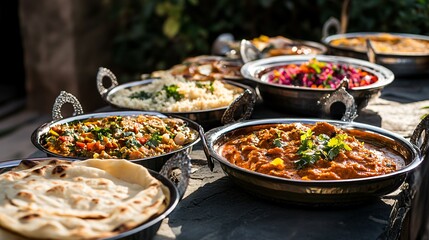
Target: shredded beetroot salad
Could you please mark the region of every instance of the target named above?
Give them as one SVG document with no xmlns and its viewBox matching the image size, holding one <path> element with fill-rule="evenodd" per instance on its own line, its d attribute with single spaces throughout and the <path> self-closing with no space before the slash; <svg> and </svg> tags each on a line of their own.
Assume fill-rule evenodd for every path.
<svg viewBox="0 0 429 240">
<path fill-rule="evenodd" d="M 268 82 L 277 84 L 299 86 L 312 88 L 335 89 L 339 86 L 341 80 L 346 76 L 349 80 L 349 88 L 360 87 L 372 84 L 378 81 L 377 76 L 357 68 L 348 65 L 322 62 L 316 61 L 318 60 L 314 58 L 307 62 L 299 65 L 291 64 L 278 68 L 271 72 L 268 77 Z"/>
</svg>

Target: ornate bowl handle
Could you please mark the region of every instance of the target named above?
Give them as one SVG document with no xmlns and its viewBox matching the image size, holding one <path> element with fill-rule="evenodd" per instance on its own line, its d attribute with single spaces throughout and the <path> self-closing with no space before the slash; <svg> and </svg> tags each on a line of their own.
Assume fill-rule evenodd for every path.
<svg viewBox="0 0 429 240">
<path fill-rule="evenodd" d="M 224 113 L 221 119 L 222 124 L 226 124 L 247 119 L 251 117 L 256 100 L 256 94 L 252 91 L 248 89 L 247 88 L 244 92 L 231 103 Z M 239 110 L 242 110 L 245 109 L 242 113 L 239 119 L 235 120 L 234 118 L 237 114 Z"/>
<path fill-rule="evenodd" d="M 372 63 L 376 63 L 377 59 L 377 54 L 371 40 L 370 39 L 366 39 L 367 53 L 368 61 Z"/>
<path fill-rule="evenodd" d="M 419 147 L 422 157 L 426 156 L 429 148 L 429 115 L 426 115 L 416 127 L 410 139 L 411 143 L 412 143 L 418 147 Z"/>
<path fill-rule="evenodd" d="M 80 115 L 84 113 L 83 109 L 80 103 L 75 96 L 67 92 L 63 91 L 61 91 L 59 96 L 57 97 L 53 106 L 52 115 L 52 119 L 54 120 L 58 120 L 63 118 L 61 111 L 62 106 L 66 103 L 71 103 L 74 109 L 73 116 L 78 115 Z"/>
<path fill-rule="evenodd" d="M 104 97 L 107 92 L 111 89 L 119 85 L 116 77 L 109 69 L 102 67 L 100 67 L 97 74 L 97 88 L 101 96 Z M 105 76 L 106 77 L 111 81 L 111 85 L 109 88 L 105 88 L 103 84 L 103 80 Z"/>
<path fill-rule="evenodd" d="M 199 133 L 201 137 L 202 141 L 203 149 L 205 155 L 207 159 L 209 169 L 212 171 L 213 171 L 214 167 L 214 161 L 212 157 L 211 156 L 210 151 L 208 147 L 208 142 L 205 135 L 204 130 L 200 125 L 199 129 Z"/>
<path fill-rule="evenodd" d="M 337 34 L 341 32 L 341 25 L 339 21 L 339 20 L 334 17 L 330 17 L 324 24 L 323 26 L 322 33 L 322 37 L 323 39 L 329 36 L 329 30 L 330 28 L 334 28 L 335 32 L 334 34 Z"/>
<path fill-rule="evenodd" d="M 262 58 L 262 53 L 257 49 L 255 45 L 253 45 L 250 41 L 243 39 L 240 44 L 240 54 L 243 62 L 245 63 L 256 60 Z"/>
<path fill-rule="evenodd" d="M 332 93 L 326 95 L 320 99 L 319 99 L 318 103 L 322 108 L 322 114 L 325 116 L 330 116 L 330 111 L 331 105 L 336 102 L 340 102 L 344 104 L 346 108 L 345 112 L 341 120 L 347 122 L 352 122 L 357 116 L 357 107 L 354 100 L 353 96 L 348 93 L 346 89 L 348 89 L 348 84 L 349 80 L 345 77 L 341 82 L 338 88 Z"/>
<path fill-rule="evenodd" d="M 191 159 L 186 151 L 181 151 L 174 154 L 163 166 L 159 173 L 167 178 L 174 183 L 179 192 L 180 198 L 183 198 L 187 188 L 189 182 L 191 167 Z"/>
</svg>

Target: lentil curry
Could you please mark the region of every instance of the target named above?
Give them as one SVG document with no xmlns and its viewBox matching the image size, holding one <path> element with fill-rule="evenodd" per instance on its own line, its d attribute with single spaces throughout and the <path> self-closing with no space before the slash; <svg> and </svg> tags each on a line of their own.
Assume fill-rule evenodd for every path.
<svg viewBox="0 0 429 240">
<path fill-rule="evenodd" d="M 220 151 L 222 156 L 235 165 L 253 171 L 283 178 L 305 180 L 333 180 L 362 178 L 386 174 L 400 169 L 405 165 L 405 161 L 399 154 L 387 149 L 359 141 L 355 136 L 349 135 L 346 131 L 325 122 L 320 122 L 313 125 L 306 125 L 298 123 L 267 125 L 252 129 L 233 138 L 220 147 Z"/>
</svg>

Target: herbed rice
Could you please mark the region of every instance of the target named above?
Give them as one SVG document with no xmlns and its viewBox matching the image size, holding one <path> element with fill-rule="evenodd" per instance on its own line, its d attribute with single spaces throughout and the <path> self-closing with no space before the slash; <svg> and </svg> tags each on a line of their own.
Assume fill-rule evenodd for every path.
<svg viewBox="0 0 429 240">
<path fill-rule="evenodd" d="M 113 94 L 110 99 L 113 103 L 119 106 L 134 109 L 164 112 L 186 112 L 190 111 L 214 109 L 228 106 L 232 101 L 240 95 L 243 91 L 242 89 L 222 82 L 217 80 L 213 81 L 189 81 L 181 77 L 169 75 L 165 75 L 160 79 L 154 80 L 151 84 L 137 86 L 120 90 Z M 167 92 L 163 90 L 164 86 L 171 86 L 173 85 L 178 86 L 177 92 L 183 95 L 183 98 L 177 101 L 172 97 L 167 97 Z M 147 99 L 131 98 L 131 95 L 142 91 L 153 95 Z"/>
</svg>

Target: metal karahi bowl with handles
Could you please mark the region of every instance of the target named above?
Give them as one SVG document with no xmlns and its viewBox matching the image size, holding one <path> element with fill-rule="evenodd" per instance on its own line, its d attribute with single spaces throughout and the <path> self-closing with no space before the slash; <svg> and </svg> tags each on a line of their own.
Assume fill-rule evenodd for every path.
<svg viewBox="0 0 429 240">
<path fill-rule="evenodd" d="M 176 118 L 181 120 L 191 129 L 197 132 L 200 130 L 201 126 L 193 121 L 183 117 L 158 113 L 159 112 L 129 111 L 99 112 L 95 113 L 84 114 L 81 105 L 75 96 L 69 93 L 62 91 L 54 103 L 52 116 L 53 120 L 50 122 L 43 124 L 34 130 L 31 136 L 31 140 L 34 146 L 49 156 L 73 159 L 86 159 L 83 157 L 78 157 L 66 156 L 55 153 L 44 147 L 43 138 L 50 130 L 54 125 L 67 124 L 77 121 L 82 121 L 94 118 L 101 118 L 117 116 L 122 117 L 144 115 L 155 116 L 161 118 Z M 167 161 L 176 154 L 181 153 L 190 153 L 194 145 L 200 141 L 200 136 L 197 136 L 193 141 L 186 143 L 183 147 L 169 152 L 154 156 L 138 159 L 133 159 L 128 161 L 139 164 L 156 171 L 160 171 Z M 73 116 L 65 118 L 61 115 L 62 106 L 66 103 L 72 103 L 74 110 Z"/>
<path fill-rule="evenodd" d="M 258 197 L 275 201 L 300 205 L 317 206 L 345 206 L 358 204 L 379 198 L 396 190 L 403 184 L 408 174 L 412 173 L 414 169 L 418 167 L 423 160 L 423 155 L 427 155 L 429 132 L 429 118 L 427 117 L 416 127 L 410 142 L 401 136 L 381 128 L 362 123 L 332 120 L 296 118 L 249 120 L 219 127 L 206 132 L 203 140 L 205 153 L 210 167 L 213 168 L 215 162 L 218 162 L 225 173 L 236 185 Z M 318 122 L 326 122 L 351 134 L 361 141 L 368 142 L 380 148 L 386 148 L 400 155 L 405 161 L 405 165 L 396 171 L 382 175 L 354 179 L 334 180 L 297 180 L 268 175 L 242 168 L 228 161 L 221 153 L 222 146 L 228 141 L 244 132 L 251 131 L 255 128 L 279 124 L 299 123 L 304 124 L 314 124 Z"/>
<path fill-rule="evenodd" d="M 149 173 L 155 178 L 160 181 L 163 185 L 167 187 L 169 191 L 169 197 L 170 201 L 166 209 L 161 213 L 154 216 L 147 221 L 131 229 L 118 234 L 112 237 L 102 239 L 105 240 L 114 240 L 121 239 L 125 240 L 140 239 L 151 239 L 155 236 L 161 225 L 163 219 L 165 218 L 175 209 L 183 194 L 176 186 L 173 182 L 169 180 L 169 176 L 164 173 L 159 173 L 152 170 L 148 169 Z M 46 157 L 42 158 L 34 158 L 0 161 L 0 174 L 5 173 L 18 166 L 20 162 L 25 160 L 34 161 L 56 160 L 57 159 L 71 161 L 73 161 L 69 159 L 52 157 Z M 13 239 L 28 239 L 7 231 L 6 233 L 8 238 Z"/>
<path fill-rule="evenodd" d="M 327 48 L 322 44 L 316 42 L 300 40 L 293 40 L 291 44 L 286 48 L 296 51 L 294 54 L 287 54 L 269 55 L 258 49 L 251 41 L 243 39 L 240 43 L 240 56 L 244 64 L 245 63 L 260 59 L 277 56 L 288 55 L 322 55 L 327 53 Z M 313 49 L 307 53 L 306 48 Z"/>
<path fill-rule="evenodd" d="M 389 35 L 394 38 L 398 38 L 423 41 L 429 43 L 429 36 L 415 34 L 403 33 L 368 32 L 340 33 L 340 29 L 338 21 L 327 21 L 324 26 L 322 42 L 328 49 L 329 54 L 367 60 L 371 62 L 379 64 L 388 68 L 397 76 L 409 76 L 429 73 L 429 52 L 423 52 L 402 53 L 398 52 L 377 52 L 372 41 L 367 41 L 364 43 L 365 47 L 357 50 L 355 47 L 347 46 L 337 46 L 333 44 L 334 41 L 343 39 L 344 40 L 360 38 L 367 39 L 377 38 L 381 36 Z M 328 29 L 332 28 L 334 28 L 336 33 L 331 35 L 328 34 Z"/>
<path fill-rule="evenodd" d="M 282 56 L 252 61 L 245 64 L 241 69 L 242 75 L 247 78 L 257 83 L 259 91 L 264 103 L 268 106 L 278 111 L 288 112 L 292 112 L 307 116 L 316 117 L 323 117 L 331 115 L 336 112 L 342 116 L 341 107 L 334 111 L 333 109 L 324 107 L 325 101 L 337 92 L 345 90 L 353 99 L 355 103 L 357 112 L 366 107 L 370 100 L 377 97 L 383 88 L 394 80 L 394 74 L 388 68 L 362 60 L 344 57 L 325 55 L 308 55 L 306 56 Z M 320 62 L 346 65 L 363 70 L 375 76 L 379 79 L 374 83 L 364 86 L 349 88 L 347 84 L 338 86 L 337 89 L 317 88 L 304 87 L 291 85 L 284 85 L 268 82 L 268 76 L 273 71 L 284 66 L 292 64 L 298 65 L 309 61 L 315 59 Z M 344 101 L 337 101 L 345 106 Z M 338 106 L 334 104 L 329 106 Z"/>
<path fill-rule="evenodd" d="M 221 125 L 226 122 L 231 122 L 232 118 L 238 120 L 243 119 L 247 119 L 251 116 L 256 99 L 256 94 L 254 89 L 248 85 L 242 84 L 232 80 L 221 80 L 225 85 L 242 89 L 243 93 L 238 96 L 230 105 L 223 107 L 202 110 L 175 112 L 161 112 L 164 114 L 170 114 L 178 116 L 181 116 L 196 122 L 204 127 L 209 128 Z M 102 99 L 112 106 L 119 109 L 132 110 L 147 111 L 149 110 L 136 107 L 131 107 L 117 104 L 112 101 L 113 96 L 119 91 L 126 89 L 150 84 L 158 79 L 154 78 L 131 82 L 119 85 L 116 76 L 107 68 L 100 67 L 97 76 L 97 87 Z M 106 88 L 104 84 L 105 79 L 111 82 L 110 87 Z"/>
<path fill-rule="evenodd" d="M 368 45 L 368 50 L 364 51 L 357 50 L 350 47 L 332 45 L 332 41 L 339 39 L 347 39 L 359 37 L 364 38 L 378 36 L 385 33 L 373 32 L 358 32 L 354 33 L 337 34 L 326 37 L 322 41 L 329 47 L 329 54 L 350 57 L 367 60 L 384 66 L 388 68 L 398 76 L 403 76 L 425 74 L 429 72 L 429 54 L 427 53 L 416 54 L 380 53 L 375 51 L 372 45 Z M 429 41 L 429 36 L 425 36 L 412 34 L 398 33 L 389 33 L 390 35 L 398 37 L 406 38 Z"/>
</svg>

